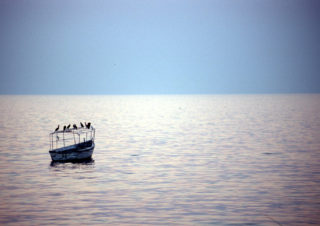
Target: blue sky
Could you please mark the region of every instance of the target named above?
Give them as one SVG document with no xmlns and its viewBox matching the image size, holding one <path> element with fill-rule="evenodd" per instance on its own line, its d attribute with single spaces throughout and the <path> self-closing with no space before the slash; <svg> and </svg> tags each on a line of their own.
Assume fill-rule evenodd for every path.
<svg viewBox="0 0 320 226">
<path fill-rule="evenodd" d="M 166 0 L 66 1 L 59 0 L 23 1 L 0 0 L 0 94 L 173 94 L 258 93 L 320 93 L 320 1 L 268 0 L 209 0 Z"/>
</svg>

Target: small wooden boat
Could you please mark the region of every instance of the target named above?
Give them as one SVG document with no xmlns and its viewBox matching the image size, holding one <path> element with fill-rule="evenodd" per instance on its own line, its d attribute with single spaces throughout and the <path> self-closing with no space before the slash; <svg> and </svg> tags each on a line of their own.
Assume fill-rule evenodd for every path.
<svg viewBox="0 0 320 226">
<path fill-rule="evenodd" d="M 49 134 L 50 140 L 50 149 L 49 151 L 52 161 L 79 161 L 89 159 L 92 157 L 93 152 L 95 145 L 94 141 L 95 137 L 95 130 L 91 125 L 88 129 L 87 127 L 84 128 L 80 128 L 66 129 L 62 131 L 56 131 Z"/>
</svg>

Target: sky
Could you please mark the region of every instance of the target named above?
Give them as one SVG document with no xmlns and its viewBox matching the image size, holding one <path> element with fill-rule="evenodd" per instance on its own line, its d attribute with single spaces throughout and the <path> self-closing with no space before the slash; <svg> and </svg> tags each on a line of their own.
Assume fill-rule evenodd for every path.
<svg viewBox="0 0 320 226">
<path fill-rule="evenodd" d="M 320 1 L 314 0 L 157 0 L 68 0 L 0 0 L 0 94 L 191 94 L 285 93 L 320 93 Z"/>
</svg>

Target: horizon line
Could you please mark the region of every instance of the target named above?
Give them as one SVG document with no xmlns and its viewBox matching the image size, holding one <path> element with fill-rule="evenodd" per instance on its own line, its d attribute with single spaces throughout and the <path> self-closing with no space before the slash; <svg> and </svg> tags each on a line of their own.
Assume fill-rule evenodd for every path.
<svg viewBox="0 0 320 226">
<path fill-rule="evenodd" d="M 34 94 L 14 94 L 16 93 L 8 94 L 1 94 L 0 92 L 0 96 L 186 96 L 191 95 L 189 96 L 195 95 L 199 96 L 220 95 L 304 95 L 302 94 L 308 95 L 312 94 L 317 95 L 315 94 L 320 94 L 320 92 L 266 92 L 246 93 L 238 93 L 234 92 L 236 93 L 115 93 L 95 94 L 44 94 L 40 93 Z"/>
</svg>

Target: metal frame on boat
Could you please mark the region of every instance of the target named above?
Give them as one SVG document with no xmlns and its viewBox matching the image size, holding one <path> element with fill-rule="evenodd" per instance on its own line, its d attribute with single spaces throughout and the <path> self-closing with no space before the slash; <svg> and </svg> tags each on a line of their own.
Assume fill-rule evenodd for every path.
<svg viewBox="0 0 320 226">
<path fill-rule="evenodd" d="M 50 148 L 49 152 L 52 160 L 55 161 L 77 161 L 81 160 L 90 159 L 92 155 L 95 146 L 94 142 L 95 136 L 95 130 L 92 126 L 89 128 L 67 129 L 63 131 L 57 131 L 50 133 L 49 137 L 50 141 Z"/>
</svg>

